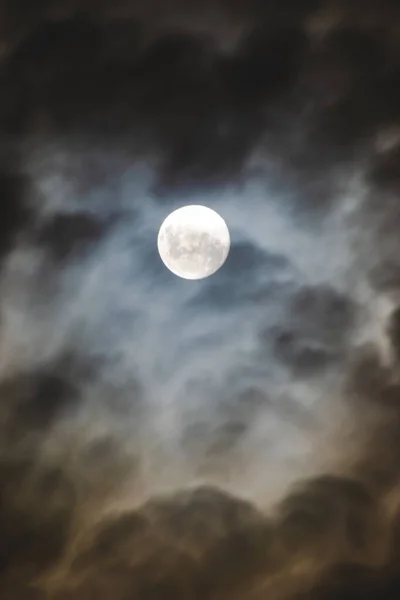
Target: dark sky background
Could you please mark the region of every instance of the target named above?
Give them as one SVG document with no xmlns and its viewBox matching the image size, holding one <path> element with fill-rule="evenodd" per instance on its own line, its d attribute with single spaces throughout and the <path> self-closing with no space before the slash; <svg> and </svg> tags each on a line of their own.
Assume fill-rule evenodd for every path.
<svg viewBox="0 0 400 600">
<path fill-rule="evenodd" d="M 400 596 L 400 7 L 396 0 L 237 0 L 1 0 L 0 9 L 0 600 L 397 600 Z M 207 205 L 223 215 L 231 232 L 232 248 L 226 264 L 216 275 L 201 281 L 180 280 L 168 271 L 157 256 L 156 239 L 159 225 L 171 210 L 190 203 Z"/>
</svg>

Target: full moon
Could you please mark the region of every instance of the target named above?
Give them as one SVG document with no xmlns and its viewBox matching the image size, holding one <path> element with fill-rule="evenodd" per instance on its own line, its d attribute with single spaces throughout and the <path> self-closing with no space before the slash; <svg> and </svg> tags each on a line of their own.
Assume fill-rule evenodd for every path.
<svg viewBox="0 0 400 600">
<path fill-rule="evenodd" d="M 228 255 L 230 247 L 230 237 L 228 228 L 223 218 L 216 211 L 201 205 L 188 205 L 171 212 L 161 225 L 158 236 L 157 245 L 160 256 L 166 267 L 173 273 L 181 278 L 193 280 L 202 279 L 214 274 L 224 263 Z"/>
</svg>

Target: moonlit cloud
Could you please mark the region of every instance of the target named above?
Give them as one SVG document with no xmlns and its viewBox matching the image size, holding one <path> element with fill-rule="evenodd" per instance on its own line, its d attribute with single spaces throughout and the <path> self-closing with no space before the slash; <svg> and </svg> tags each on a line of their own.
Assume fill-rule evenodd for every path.
<svg viewBox="0 0 400 600">
<path fill-rule="evenodd" d="M 246 600 L 334 597 L 369 590 L 381 598 L 397 598 L 398 408 L 397 120 L 396 85 L 399 71 L 393 30 L 398 10 L 388 3 L 385 17 L 373 1 L 360 14 L 337 2 L 324 8 L 308 2 L 237 3 L 231 10 L 219 3 L 142 3 L 125 1 L 78 10 L 78 2 L 42 7 L 24 18 L 6 1 L 0 111 L 2 160 L 0 180 L 5 211 L 1 217 L 0 342 L 0 480 L 5 497 L 0 512 L 6 549 L 0 552 L 0 594 L 2 598 L 41 598 L 46 593 L 58 600 L 97 598 L 232 598 Z M 160 224 L 171 211 L 185 204 L 203 204 L 217 211 L 229 226 L 232 248 L 224 266 L 213 277 L 193 282 L 174 277 L 161 263 L 156 244 Z"/>
</svg>

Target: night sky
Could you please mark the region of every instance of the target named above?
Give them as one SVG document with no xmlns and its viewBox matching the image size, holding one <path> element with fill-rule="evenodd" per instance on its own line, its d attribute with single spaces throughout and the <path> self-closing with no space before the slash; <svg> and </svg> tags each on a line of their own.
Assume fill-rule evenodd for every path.
<svg viewBox="0 0 400 600">
<path fill-rule="evenodd" d="M 391 0 L 0 0 L 0 600 L 399 600 L 400 591 L 400 2 Z M 156 248 L 158 228 L 171 211 L 186 204 L 203 204 L 219 212 L 229 227 L 233 246 L 224 267 L 207 279 L 192 282 L 175 276 L 162 264 Z"/>
</svg>

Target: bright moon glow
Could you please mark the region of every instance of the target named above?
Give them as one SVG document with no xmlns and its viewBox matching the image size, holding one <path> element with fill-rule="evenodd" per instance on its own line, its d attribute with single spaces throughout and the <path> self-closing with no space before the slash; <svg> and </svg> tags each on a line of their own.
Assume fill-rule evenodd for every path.
<svg viewBox="0 0 400 600">
<path fill-rule="evenodd" d="M 173 273 L 181 278 L 193 280 L 205 278 L 215 273 L 224 263 L 228 255 L 230 247 L 230 237 L 228 228 L 222 217 L 212 209 L 199 205 L 189 205 L 178 209 L 169 214 L 160 227 L 157 243 L 159 254 L 166 267 Z"/>
</svg>

